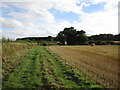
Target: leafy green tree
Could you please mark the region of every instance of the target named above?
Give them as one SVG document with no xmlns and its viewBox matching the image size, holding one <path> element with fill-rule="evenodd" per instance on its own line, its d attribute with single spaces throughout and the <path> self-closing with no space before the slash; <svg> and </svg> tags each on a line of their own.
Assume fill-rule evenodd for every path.
<svg viewBox="0 0 120 90">
<path fill-rule="evenodd" d="M 120 34 L 116 35 L 114 35 L 114 41 L 120 41 Z"/>
<path fill-rule="evenodd" d="M 64 34 L 62 30 L 61 32 L 58 33 L 57 37 L 56 37 L 58 41 L 61 41 L 59 42 L 63 45 L 65 45 L 65 43 L 66 39 Z"/>
<path fill-rule="evenodd" d="M 77 31 L 76 40 L 77 40 L 77 44 L 88 44 L 88 38 L 85 33 L 87 33 L 85 31 L 81 30 L 82 31 Z"/>
<path fill-rule="evenodd" d="M 65 41 L 66 41 L 68 45 L 75 45 L 76 43 L 76 29 L 75 31 L 74 27 L 69 27 L 71 28 L 64 28 L 64 29 L 63 33 L 64 31 Z"/>
<path fill-rule="evenodd" d="M 77 30 L 73 28 L 75 27 L 72 27 L 68 28 L 64 28 L 64 30 L 58 33 L 57 38 L 58 41 L 60 41 L 60 43 L 64 45 L 66 41 L 68 45 L 74 45 L 87 44 L 88 40 L 87 36 L 85 35 L 85 31 L 81 30 L 82 31 L 75 31 Z"/>
</svg>

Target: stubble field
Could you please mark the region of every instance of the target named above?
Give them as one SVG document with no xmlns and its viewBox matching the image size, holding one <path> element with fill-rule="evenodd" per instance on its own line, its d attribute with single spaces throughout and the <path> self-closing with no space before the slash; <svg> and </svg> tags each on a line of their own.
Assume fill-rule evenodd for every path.
<svg viewBox="0 0 120 90">
<path fill-rule="evenodd" d="M 114 88 L 118 87 L 118 62 L 119 64 L 118 57 L 118 51 L 119 46 L 97 46 L 93 47 L 89 46 L 53 46 L 48 48 L 53 51 L 55 53 L 56 53 L 67 62 L 70 64 L 74 65 L 76 68 L 85 72 L 87 76 L 90 76 L 99 83 L 102 84 L 103 87 L 110 88 Z"/>
</svg>

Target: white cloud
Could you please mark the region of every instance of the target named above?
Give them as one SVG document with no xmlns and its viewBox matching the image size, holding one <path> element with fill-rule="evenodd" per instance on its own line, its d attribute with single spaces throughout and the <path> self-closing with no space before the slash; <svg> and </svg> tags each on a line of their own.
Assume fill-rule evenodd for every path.
<svg viewBox="0 0 120 90">
<path fill-rule="evenodd" d="M 24 3 L 26 2 L 20 3 L 10 3 L 10 5 L 12 5 L 18 8 L 25 9 L 26 11 L 25 13 L 17 12 L 10 12 L 9 15 L 13 16 L 14 19 L 10 20 L 4 18 L 4 21 L 2 17 L 2 22 L 3 21 L 5 27 L 9 27 L 16 28 L 16 30 L 8 31 L 7 31 L 3 34 L 6 35 L 10 36 L 11 33 L 15 35 L 11 36 L 16 38 L 17 37 L 39 36 L 46 36 L 51 35 L 55 36 L 58 32 L 62 30 L 66 27 L 70 27 L 73 26 L 77 29 L 79 30 L 83 29 L 84 30 L 90 35 L 102 33 L 111 33 L 116 34 L 118 31 L 118 18 L 117 5 L 118 1 L 116 0 L 86 0 L 82 1 L 76 0 L 64 0 L 62 1 L 57 2 L 53 2 L 31 3 Z M 52 7 L 53 8 L 57 10 L 65 13 L 66 12 L 71 12 L 79 14 L 80 16 L 79 20 L 77 20 L 72 23 L 66 20 L 58 21 L 55 18 L 54 14 L 49 11 Z M 91 2 L 93 4 L 96 4 L 100 3 L 105 2 L 104 9 L 105 10 L 91 13 L 85 13 L 83 10 L 84 7 L 89 7 L 91 4 L 88 4 L 87 1 Z M 6 2 L 4 6 L 5 7 L 9 9 L 10 7 L 9 7 Z M 77 6 L 76 4 L 80 4 L 80 7 L 79 5 Z M 20 28 L 17 28 L 18 27 Z"/>
<path fill-rule="evenodd" d="M 0 19 L 0 23 L 2 23 L 2 27 L 12 28 L 16 28 L 22 26 L 22 23 L 18 21 L 13 19 L 1 18 Z"/>
<path fill-rule="evenodd" d="M 49 23 L 54 22 L 54 18 L 53 14 L 48 11 L 48 9 L 52 8 L 52 3 L 51 5 L 47 3 L 11 3 L 9 4 L 18 8 L 26 10 L 24 13 L 18 12 L 13 12 L 13 11 L 8 14 L 9 15 L 13 16 L 14 18 L 18 18 L 23 21 L 27 21 L 32 22 L 32 21 L 41 20 L 47 22 L 51 22 Z"/>
<path fill-rule="evenodd" d="M 88 2 L 91 2 L 93 4 L 105 3 L 104 8 L 104 10 L 96 12 L 90 13 L 82 13 L 80 17 L 79 21 L 75 21 L 71 24 L 75 27 L 80 30 L 82 29 L 86 31 L 88 35 L 98 34 L 103 33 L 108 33 L 117 34 L 118 32 L 118 6 L 117 8 L 118 4 L 118 0 L 92 0 Z M 84 1 L 83 4 L 84 6 Z M 89 0 L 85 0 L 87 1 Z"/>
<path fill-rule="evenodd" d="M 79 23 L 79 22 L 74 23 L 77 28 L 79 28 L 79 27 L 85 30 L 86 30 L 87 34 L 93 35 L 94 34 L 106 33 L 110 33 L 117 34 L 118 32 L 118 21 L 117 23 L 118 19 L 117 16 L 113 15 L 108 12 L 97 12 L 99 13 L 88 14 L 82 15 L 81 18 L 82 18 L 82 22 Z"/>
<path fill-rule="evenodd" d="M 11 9 L 8 5 L 4 3 L 0 3 L 0 7 L 3 7 L 7 9 Z"/>
<path fill-rule="evenodd" d="M 43 10 L 36 11 L 38 10 L 34 11 L 31 11 L 24 13 L 12 12 L 7 15 L 9 15 L 15 18 L 15 19 L 19 19 L 20 20 L 24 22 L 22 23 L 27 22 L 41 21 L 39 20 L 51 23 L 54 22 L 54 17 L 51 13 L 46 10 L 45 11 Z"/>
<path fill-rule="evenodd" d="M 10 4 L 16 7 L 26 9 L 32 11 L 38 11 L 42 9 L 43 10 L 47 10 L 53 8 L 54 8 L 58 10 L 66 12 L 71 12 L 69 11 L 80 14 L 82 13 L 81 6 L 88 6 L 87 2 L 86 4 L 85 2 L 84 5 L 78 6 L 75 4 L 80 4 L 80 1 L 78 0 L 74 0 L 68 1 L 70 0 L 65 0 L 61 1 L 59 0 L 59 3 L 58 1 L 54 2 L 51 1 L 47 2 L 38 2 L 40 1 L 36 2 L 32 2 L 34 3 L 28 2 L 30 3 L 26 2 L 28 3 L 24 2 L 20 3 L 12 3 Z"/>
<path fill-rule="evenodd" d="M 63 21 L 58 21 L 52 24 L 50 24 L 46 25 L 48 24 L 44 25 L 45 26 L 43 27 L 46 31 L 47 30 L 48 33 L 49 31 L 49 35 L 54 35 L 55 36 L 60 32 L 58 31 L 62 31 L 65 27 L 71 27 L 73 25 L 67 21 L 63 20 L 65 21 L 61 20 Z M 47 27 L 45 29 L 44 27 Z"/>
<path fill-rule="evenodd" d="M 31 0 L 1 0 L 1 2 L 57 2 L 61 0 L 50 0 L 52 1 L 48 0 L 33 0 L 35 1 Z"/>
<path fill-rule="evenodd" d="M 90 2 L 93 2 L 91 3 L 96 4 L 104 2 L 109 2 L 111 0 L 90 0 Z M 116 0 L 114 0 L 114 1 L 115 1 Z"/>
<path fill-rule="evenodd" d="M 70 0 L 65 0 L 63 1 L 57 2 L 55 5 L 55 9 L 66 12 L 72 12 L 80 14 L 83 13 L 81 7 L 82 6 L 78 6 L 75 4 L 81 3 L 77 1 L 79 0 L 74 0 L 68 1 Z"/>
<path fill-rule="evenodd" d="M 87 7 L 91 5 L 84 2 L 81 4 L 81 7 Z"/>
<path fill-rule="evenodd" d="M 104 7 L 105 10 L 115 13 L 116 12 L 118 12 L 118 1 L 120 0 L 111 0 L 107 2 Z"/>
</svg>

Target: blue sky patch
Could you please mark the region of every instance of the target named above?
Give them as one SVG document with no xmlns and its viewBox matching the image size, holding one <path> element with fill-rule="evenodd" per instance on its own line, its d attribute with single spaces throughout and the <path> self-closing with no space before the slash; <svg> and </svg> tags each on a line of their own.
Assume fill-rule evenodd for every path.
<svg viewBox="0 0 120 90">
<path fill-rule="evenodd" d="M 51 12 L 52 12 L 56 19 L 56 20 L 60 21 L 58 20 L 65 20 L 71 22 L 78 20 L 80 15 L 72 12 L 61 12 L 57 10 L 53 9 L 48 10 Z"/>
<path fill-rule="evenodd" d="M 104 7 L 105 3 L 100 3 L 98 4 L 91 4 L 90 6 L 82 8 L 84 9 L 82 10 L 86 13 L 92 13 L 104 10 Z"/>
<path fill-rule="evenodd" d="M 13 16 L 9 15 L 8 15 L 11 11 L 11 10 L 4 8 L 2 8 L 2 16 L 6 18 L 13 18 Z"/>
</svg>

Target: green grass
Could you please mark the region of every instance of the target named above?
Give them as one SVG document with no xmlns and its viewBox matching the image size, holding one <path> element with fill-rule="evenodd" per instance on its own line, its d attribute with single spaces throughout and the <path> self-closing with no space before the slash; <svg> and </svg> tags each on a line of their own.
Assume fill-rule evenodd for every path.
<svg viewBox="0 0 120 90">
<path fill-rule="evenodd" d="M 2 62 L 2 74 L 4 75 L 11 71 L 11 69 L 15 68 L 17 66 L 22 63 L 22 62 L 26 56 L 30 49 L 38 45 L 35 43 L 23 43 L 13 42 L 9 42 L 5 43 L 5 42 L 1 44 L 0 48 L 1 52 L 0 53 L 2 57 L 1 56 Z"/>
<path fill-rule="evenodd" d="M 24 58 L 24 62 L 22 63 L 14 69 L 14 70 L 3 77 L 3 88 L 46 88 L 44 89 L 53 88 L 102 88 L 102 87 L 98 85 L 93 81 L 91 80 L 87 77 L 86 78 L 82 72 L 78 72 L 75 68 L 72 67 L 67 65 L 61 61 L 59 59 L 57 56 L 48 50 L 47 49 L 46 47 L 42 46 L 34 48 L 31 49 L 29 54 Z"/>
</svg>

